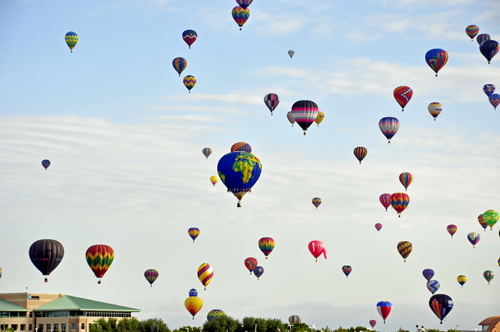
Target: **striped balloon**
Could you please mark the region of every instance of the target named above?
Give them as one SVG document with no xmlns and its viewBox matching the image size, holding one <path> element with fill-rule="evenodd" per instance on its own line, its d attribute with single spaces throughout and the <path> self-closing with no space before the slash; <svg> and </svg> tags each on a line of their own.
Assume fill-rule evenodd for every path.
<svg viewBox="0 0 500 332">
<path fill-rule="evenodd" d="M 269 254 L 272 252 L 275 246 L 275 240 L 269 237 L 264 237 L 260 239 L 258 243 L 260 249 L 264 254 L 267 260 Z"/>
<path fill-rule="evenodd" d="M 496 111 L 496 107 L 500 104 L 500 94 L 493 94 L 489 96 L 489 101 L 490 103 L 494 108 Z"/>
<path fill-rule="evenodd" d="M 114 259 L 114 251 L 109 245 L 97 244 L 99 245 L 94 245 L 88 248 L 86 252 L 86 258 L 87 262 L 91 269 L 94 273 L 97 278 L 102 278 L 108 270 Z M 102 280 L 98 280 L 98 284 L 100 284 Z"/>
<path fill-rule="evenodd" d="M 291 315 L 288 320 L 290 324 L 301 324 L 301 317 L 297 315 Z"/>
<path fill-rule="evenodd" d="M 211 155 L 212 151 L 210 148 L 206 147 L 207 148 L 202 149 L 202 152 L 204 156 L 208 159 L 209 156 Z"/>
<path fill-rule="evenodd" d="M 442 321 L 447 315 L 450 312 L 453 307 L 453 300 L 448 295 L 442 294 L 436 294 L 431 297 L 429 301 L 429 305 L 431 309 L 442 323 Z"/>
<path fill-rule="evenodd" d="M 480 46 L 482 43 L 482 42 L 486 41 L 491 39 L 491 38 L 489 34 L 481 34 L 477 36 L 476 40 Z"/>
<path fill-rule="evenodd" d="M 301 100 L 294 103 L 291 110 L 293 116 L 295 120 L 304 131 L 305 136 L 308 128 L 315 120 L 318 114 L 319 110 L 317 105 L 315 102 L 308 100 Z"/>
<path fill-rule="evenodd" d="M 150 283 L 150 287 L 152 287 L 152 284 L 155 282 L 159 275 L 158 271 L 154 269 L 149 269 L 145 271 L 144 276 L 149 283 Z"/>
<path fill-rule="evenodd" d="M 487 281 L 489 285 L 490 283 L 490 282 L 494 277 L 494 272 L 490 270 L 486 270 L 483 274 L 483 276 Z"/>
<path fill-rule="evenodd" d="M 387 317 L 388 317 L 392 310 L 392 303 L 391 303 L 387 301 L 381 301 L 377 303 L 377 310 L 383 319 L 385 324 L 385 321 Z"/>
<path fill-rule="evenodd" d="M 495 92 L 495 85 L 493 84 L 486 84 L 483 86 L 483 90 L 485 94 L 489 97 Z"/>
<path fill-rule="evenodd" d="M 180 57 L 176 57 L 172 62 L 172 64 L 175 70 L 178 72 L 180 78 L 182 72 L 184 71 L 187 66 L 187 62 L 184 58 Z"/>
<path fill-rule="evenodd" d="M 199 266 L 197 273 L 199 279 L 202 284 L 204 285 L 205 289 L 212 279 L 214 274 L 214 270 L 208 263 L 204 263 Z"/>
<path fill-rule="evenodd" d="M 397 132 L 400 126 L 400 123 L 398 119 L 393 117 L 383 117 L 379 122 L 379 127 L 384 136 L 388 139 L 388 144 L 392 138 Z"/>
<path fill-rule="evenodd" d="M 408 103 L 411 99 L 413 94 L 413 90 L 410 87 L 406 86 L 400 86 L 396 88 L 395 89 L 393 93 L 394 97 L 398 103 L 402 108 L 402 111 L 404 111 L 404 108 Z"/>
<path fill-rule="evenodd" d="M 385 193 L 381 195 L 380 194 L 379 199 L 380 203 L 385 207 L 387 213 L 387 211 L 388 207 L 391 206 L 391 202 L 390 200 L 391 194 L 387 193 Z"/>
<path fill-rule="evenodd" d="M 322 202 L 321 198 L 317 197 L 315 197 L 312 199 L 312 203 L 316 208 L 317 209 Z"/>
<path fill-rule="evenodd" d="M 427 281 L 430 281 L 433 277 L 435 273 L 434 274 L 434 270 L 430 269 L 424 269 L 422 273 L 422 274 Z"/>
<path fill-rule="evenodd" d="M 381 223 L 376 223 L 375 226 L 376 230 L 379 231 L 381 230 L 383 226 L 382 225 Z"/>
<path fill-rule="evenodd" d="M 186 88 L 187 88 L 189 92 L 190 94 L 190 90 L 196 85 L 196 78 L 194 76 L 190 75 L 184 77 L 183 82 Z"/>
<path fill-rule="evenodd" d="M 293 124 L 296 122 L 294 117 L 291 111 L 290 110 L 287 114 L 287 118 L 292 125 L 293 128 Z"/>
<path fill-rule="evenodd" d="M 65 41 L 67 45 L 70 48 L 71 54 L 74 47 L 75 47 L 78 41 L 78 36 L 75 32 L 71 31 L 69 32 L 67 32 L 65 36 Z"/>
<path fill-rule="evenodd" d="M 214 309 L 210 311 L 209 311 L 207 315 L 207 319 L 209 322 L 213 322 L 216 319 L 220 317 L 226 316 L 226 313 L 223 311 L 219 309 Z"/>
<path fill-rule="evenodd" d="M 0 267 L 0 278 L 1 278 L 3 274 L 3 271 Z"/>
<path fill-rule="evenodd" d="M 346 265 L 342 267 L 342 269 L 343 273 L 347 276 L 345 277 L 348 278 L 348 276 L 352 271 L 352 267 L 348 265 Z"/>
<path fill-rule="evenodd" d="M 497 211 L 493 210 L 487 210 L 487 211 L 483 213 L 483 217 L 484 221 L 490 228 L 492 231 L 492 227 L 496 224 L 499 219 L 499 214 Z"/>
<path fill-rule="evenodd" d="M 475 247 L 475 246 L 479 241 L 481 237 L 480 236 L 477 232 L 470 232 L 467 237 L 469 241 L 473 246 L 474 249 Z"/>
<path fill-rule="evenodd" d="M 408 205 L 410 200 L 408 195 L 404 193 L 395 193 L 390 196 L 391 205 L 396 211 L 400 217 L 401 213 L 405 210 Z"/>
<path fill-rule="evenodd" d="M 453 235 L 456 233 L 457 229 L 457 226 L 453 224 L 451 224 L 447 226 L 447 230 L 453 239 Z"/>
<path fill-rule="evenodd" d="M 488 225 L 484 220 L 483 214 L 480 214 L 478 217 L 478 221 L 485 231 L 488 226 Z"/>
<path fill-rule="evenodd" d="M 408 187 L 412 182 L 414 178 L 411 173 L 407 172 L 404 172 L 400 174 L 399 179 L 401 183 L 405 188 L 406 191 Z"/>
<path fill-rule="evenodd" d="M 500 258 L 498 259 L 498 265 L 500 266 Z M 1 270 L 1 269 L 0 269 Z M 0 271 L 1 272 L 1 271 Z"/>
<path fill-rule="evenodd" d="M 252 152 L 252 148 L 251 147 L 248 143 L 242 142 L 236 142 L 238 143 L 233 144 L 230 150 L 231 152 L 240 151 L 250 153 Z"/>
<path fill-rule="evenodd" d="M 412 250 L 412 243 L 408 241 L 402 241 L 398 243 L 397 248 L 400 254 L 404 259 L 404 262 L 406 262 L 406 259 L 410 254 Z"/>
<path fill-rule="evenodd" d="M 246 23 L 250 15 L 250 11 L 248 8 L 244 8 L 240 6 L 237 6 L 233 8 L 232 13 L 233 18 L 240 28 L 241 31 L 243 26 Z"/>
<path fill-rule="evenodd" d="M 188 231 L 189 236 L 192 238 L 194 244 L 196 238 L 198 237 L 200 233 L 200 229 L 198 228 L 196 228 L 192 227 L 194 228 L 189 228 Z"/>
<path fill-rule="evenodd" d="M 479 27 L 476 25 L 468 25 L 465 30 L 467 35 L 471 38 L 471 42 L 472 42 L 474 38 L 479 32 Z"/>
<path fill-rule="evenodd" d="M 428 105 L 428 109 L 429 113 L 433 116 L 434 120 L 434 122 L 440 113 L 441 113 L 442 109 L 442 104 L 438 102 L 433 102 Z"/>
<path fill-rule="evenodd" d="M 356 158 L 358 159 L 359 163 L 360 165 L 361 163 L 361 161 L 366 157 L 367 153 L 367 149 L 364 147 L 356 147 L 353 152 Z"/>
<path fill-rule="evenodd" d="M 245 259 L 244 263 L 246 267 L 250 272 L 251 275 L 252 273 L 252 272 L 258 264 L 258 262 L 256 258 L 252 257 L 249 257 Z"/>
<path fill-rule="evenodd" d="M 244 9 L 245 9 L 254 1 L 252 0 L 236 0 L 236 1 L 239 5 L 240 6 Z"/>
<path fill-rule="evenodd" d="M 425 58 L 426 61 L 430 68 L 436 73 L 436 77 L 438 76 L 438 72 L 442 69 L 447 62 L 448 60 L 448 54 L 445 50 L 441 49 L 431 49 L 426 53 Z"/>
<path fill-rule="evenodd" d="M 264 102 L 270 111 L 272 116 L 274 114 L 272 113 L 278 105 L 280 101 L 279 97 L 277 94 L 273 93 L 268 93 L 264 98 Z"/>
<path fill-rule="evenodd" d="M 433 294 L 440 288 L 440 283 L 436 280 L 431 280 L 429 281 L 428 281 L 426 285 L 427 285 L 428 290 Z"/>
</svg>

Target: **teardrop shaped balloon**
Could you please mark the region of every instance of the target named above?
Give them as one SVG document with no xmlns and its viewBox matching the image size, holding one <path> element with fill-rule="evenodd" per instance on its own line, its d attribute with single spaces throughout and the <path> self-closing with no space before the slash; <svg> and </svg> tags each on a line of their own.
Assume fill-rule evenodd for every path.
<svg viewBox="0 0 500 332">
<path fill-rule="evenodd" d="M 318 259 L 318 257 L 322 254 L 323 254 L 325 259 L 327 259 L 325 246 L 323 242 L 322 241 L 314 240 L 315 241 L 311 241 L 308 245 L 308 248 L 312 255 L 316 258 L 316 263 Z"/>
<path fill-rule="evenodd" d="M 191 46 L 197 39 L 197 35 L 196 31 L 192 30 L 186 30 L 182 33 L 182 37 L 184 41 L 188 44 L 189 48 L 191 48 Z"/>
<path fill-rule="evenodd" d="M 184 58 L 180 57 L 176 57 L 172 62 L 172 64 L 175 70 L 178 72 L 180 78 L 182 72 L 184 71 L 187 66 L 187 62 Z"/>
<path fill-rule="evenodd" d="M 463 287 L 463 286 L 466 282 L 467 281 L 467 277 L 463 275 L 459 275 L 457 278 L 458 283 Z"/>
<path fill-rule="evenodd" d="M 318 114 L 315 120 L 315 122 L 319 128 L 319 124 L 323 121 L 325 116 L 323 112 L 319 111 L 318 110 Z"/>
<path fill-rule="evenodd" d="M 290 50 L 289 49 L 288 54 L 290 57 L 291 59 L 295 53 L 295 51 L 294 50 Z"/>
<path fill-rule="evenodd" d="M 380 194 L 379 199 L 380 203 L 383 205 L 387 212 L 388 207 L 392 205 L 391 204 L 390 198 L 391 194 L 387 193 L 385 193 L 381 195 Z"/>
<path fill-rule="evenodd" d="M 489 285 L 490 283 L 490 281 L 493 280 L 494 276 L 494 272 L 490 270 L 486 270 L 483 274 L 483 276 L 488 283 Z"/>
<path fill-rule="evenodd" d="M 322 202 L 321 198 L 317 197 L 315 197 L 312 199 L 312 203 L 316 208 L 317 209 Z"/>
<path fill-rule="evenodd" d="M 474 38 L 479 32 L 479 27 L 476 25 L 468 25 L 465 30 L 467 35 L 471 38 L 471 42 L 472 42 Z"/>
<path fill-rule="evenodd" d="M 232 13 L 233 18 L 240 28 L 241 31 L 243 26 L 246 23 L 250 15 L 250 11 L 248 8 L 244 8 L 240 6 L 237 6 L 233 8 Z"/>
<path fill-rule="evenodd" d="M 498 53 L 499 49 L 499 44 L 497 41 L 493 40 L 486 40 L 480 44 L 480 51 L 487 60 L 489 65 L 493 57 Z"/>
<path fill-rule="evenodd" d="M 65 41 L 71 52 L 71 54 L 74 47 L 75 47 L 78 41 L 78 35 L 74 32 L 72 31 L 70 31 L 66 33 L 65 37 Z"/>
<path fill-rule="evenodd" d="M 406 86 L 400 86 L 396 88 L 395 89 L 393 93 L 394 97 L 398 103 L 402 108 L 402 111 L 404 111 L 404 108 L 408 103 L 411 99 L 413 94 L 413 90 L 410 87 Z"/>
<path fill-rule="evenodd" d="M 245 9 L 254 1 L 252 0 L 236 0 L 236 1 L 239 5 L 241 7 L 244 9 Z"/>
<path fill-rule="evenodd" d="M 476 39 L 477 42 L 480 46 L 482 43 L 483 42 L 491 39 L 491 38 L 489 34 L 479 34 Z"/>
<path fill-rule="evenodd" d="M 98 284 L 101 284 L 101 280 L 100 280 L 109 269 L 114 259 L 114 250 L 110 246 L 102 244 L 98 244 L 89 247 L 86 252 L 85 256 L 88 264 L 91 269 L 94 273 L 98 279 L 99 277 Z"/>
<path fill-rule="evenodd" d="M 209 311 L 207 315 L 207 319 L 209 322 L 213 322 L 217 318 L 226 316 L 226 313 L 223 311 L 219 309 L 214 309 L 210 311 Z"/>
<path fill-rule="evenodd" d="M 356 147 L 353 152 L 356 158 L 358 159 L 359 163 L 360 165 L 362 161 L 366 156 L 367 154 L 367 149 L 364 147 Z"/>
<path fill-rule="evenodd" d="M 206 286 L 210 283 L 214 275 L 214 271 L 212 267 L 207 263 L 202 263 L 199 267 L 197 272 L 198 278 L 203 285 L 204 285 L 206 291 Z"/>
<path fill-rule="evenodd" d="M 273 93 L 268 93 L 264 98 L 264 102 L 270 111 L 272 116 L 274 114 L 272 113 L 278 105 L 280 101 L 279 97 L 277 94 Z"/>
<path fill-rule="evenodd" d="M 456 233 L 457 229 L 457 226 L 453 224 L 451 224 L 447 226 L 447 230 L 453 239 L 453 235 Z"/>
<path fill-rule="evenodd" d="M 197 82 L 195 77 L 191 75 L 187 75 L 189 76 L 184 77 L 183 82 L 186 88 L 187 88 L 189 92 L 190 94 L 190 90 L 196 85 L 196 81 Z"/>
<path fill-rule="evenodd" d="M 398 243 L 397 247 L 398 251 L 403 258 L 404 260 L 405 263 L 406 261 L 406 259 L 410 254 L 412 250 L 412 243 L 408 241 L 402 241 Z"/>
<path fill-rule="evenodd" d="M 48 160 L 46 159 L 42 161 L 42 165 L 45 169 L 46 171 L 49 166 L 50 166 L 51 162 Z"/>
<path fill-rule="evenodd" d="M 64 256 L 64 247 L 59 241 L 51 239 L 43 239 L 35 241 L 30 247 L 29 250 L 29 256 L 31 261 L 36 268 L 45 276 L 49 276 L 54 269 L 60 264 Z M 48 278 L 45 278 L 44 282 L 48 282 Z"/>
<path fill-rule="evenodd" d="M 430 281 L 433 277 L 435 273 L 434 272 L 432 269 L 424 269 L 422 273 L 422 274 L 427 281 Z"/>
<path fill-rule="evenodd" d="M 467 237 L 469 241 L 473 246 L 474 249 L 475 247 L 475 246 L 479 241 L 481 237 L 480 236 L 477 232 L 470 232 Z"/>
<path fill-rule="evenodd" d="M 441 49 L 431 49 L 426 53 L 425 58 L 426 62 L 432 70 L 436 73 L 436 77 L 438 76 L 438 72 L 442 69 L 447 62 L 448 60 L 448 54 L 445 50 Z"/>
<path fill-rule="evenodd" d="M 193 296 L 189 296 L 185 301 L 185 306 L 189 313 L 192 315 L 194 321 L 194 319 L 195 315 L 199 312 L 203 305 L 203 302 L 201 298 Z"/>
<path fill-rule="evenodd" d="M 250 145 L 248 143 L 244 142 L 238 142 L 234 144 L 233 144 L 230 150 L 232 152 L 240 151 L 243 152 L 252 153 L 252 149 Z"/>
<path fill-rule="evenodd" d="M 428 109 L 429 113 L 433 116 L 434 120 L 434 122 L 440 113 L 441 113 L 442 109 L 442 104 L 438 102 L 433 102 L 428 105 Z"/>
<path fill-rule="evenodd" d="M 483 90 L 485 94 L 489 97 L 495 92 L 495 85 L 493 84 L 486 84 L 483 86 Z"/>
<path fill-rule="evenodd" d="M 292 114 L 295 120 L 304 131 L 304 136 L 309 127 L 315 120 L 318 114 L 319 110 L 317 105 L 315 102 L 308 100 L 301 100 L 294 103 L 291 109 Z"/>
<path fill-rule="evenodd" d="M 215 185 L 218 181 L 218 177 L 215 175 L 214 175 L 210 177 L 210 181 L 213 185 L 214 187 Z"/>
<path fill-rule="evenodd" d="M 453 307 L 453 300 L 448 295 L 442 294 L 438 294 L 432 296 L 429 301 L 429 305 L 431 309 L 442 323 L 443 319 L 447 316 Z"/>
<path fill-rule="evenodd" d="M 256 266 L 254 270 L 253 269 L 254 274 L 257 278 L 259 280 L 261 276 L 262 276 L 264 272 L 264 268 L 261 266 Z"/>
<path fill-rule="evenodd" d="M 269 237 L 264 237 L 260 239 L 258 243 L 259 248 L 264 254 L 266 258 L 267 259 L 269 255 L 273 250 L 275 246 L 275 240 Z"/>
<path fill-rule="evenodd" d="M 413 181 L 414 178 L 412 174 L 408 172 L 404 172 L 399 175 L 399 179 L 401 183 L 405 188 L 405 190 L 407 190 L 409 186 Z"/>
<path fill-rule="evenodd" d="M 196 238 L 198 237 L 200 233 L 200 229 L 195 227 L 191 227 L 193 228 L 189 228 L 188 231 L 189 236 L 192 238 L 194 244 Z"/>
<path fill-rule="evenodd" d="M 152 284 L 155 282 L 159 275 L 158 271 L 154 269 L 149 269 L 144 272 L 144 276 L 149 283 L 150 283 L 150 287 L 152 287 Z"/>
<path fill-rule="evenodd" d="M 375 226 L 376 230 L 379 231 L 382 229 L 382 224 L 380 223 L 376 223 Z"/>
<path fill-rule="evenodd" d="M 393 117 L 383 117 L 379 122 L 379 127 L 384 136 L 388 139 L 388 143 L 390 143 L 390 141 L 397 132 L 400 126 L 400 123 L 398 119 Z"/>
<path fill-rule="evenodd" d="M 251 275 L 253 273 L 251 272 L 255 269 L 258 264 L 258 262 L 256 258 L 252 257 L 249 257 L 245 259 L 244 263 L 246 267 L 250 272 Z"/>
<path fill-rule="evenodd" d="M 492 227 L 496 224 L 499 219 L 499 214 L 497 211 L 493 210 L 487 210 L 487 211 L 483 213 L 483 218 L 487 225 L 491 227 L 490 228 L 492 231 Z"/>
<path fill-rule="evenodd" d="M 212 152 L 211 148 L 205 147 L 207 148 L 202 149 L 202 152 L 204 156 L 208 159 L 208 158 L 211 154 Z"/>
<path fill-rule="evenodd" d="M 388 317 L 392 310 L 392 303 L 391 303 L 387 301 L 381 301 L 377 303 L 377 310 L 383 319 L 385 324 L 385 321 L 387 317 Z"/>
<path fill-rule="evenodd" d="M 342 267 L 342 270 L 343 272 L 346 276 L 347 279 L 349 275 L 352 271 L 352 267 L 350 265 L 346 265 Z"/>
<path fill-rule="evenodd" d="M 408 195 L 404 193 L 395 193 L 390 196 L 391 204 L 391 205 L 398 214 L 399 218 L 400 217 L 402 212 L 405 210 L 408 205 L 410 200 Z"/>
<path fill-rule="evenodd" d="M 500 103 L 500 94 L 493 94 L 489 96 L 489 101 L 490 103 L 494 108 L 496 111 L 496 106 L 497 108 Z"/>
<path fill-rule="evenodd" d="M 369 323 L 370 324 L 372 328 L 374 328 L 377 322 L 375 321 L 377 320 L 370 320 Z"/>
<path fill-rule="evenodd" d="M 301 324 L 301 317 L 297 315 L 293 315 L 291 316 L 290 316 L 288 320 L 290 324 Z"/>
<path fill-rule="evenodd" d="M 290 110 L 287 114 L 287 118 L 292 125 L 292 128 L 295 122 L 296 122 L 291 111 Z"/>
<path fill-rule="evenodd" d="M 440 283 L 438 281 L 434 280 L 429 280 L 426 285 L 429 291 L 433 294 L 440 288 Z"/>
<path fill-rule="evenodd" d="M 480 214 L 478 217 L 478 221 L 485 231 L 488 226 L 488 225 L 484 220 L 483 214 Z"/>
</svg>

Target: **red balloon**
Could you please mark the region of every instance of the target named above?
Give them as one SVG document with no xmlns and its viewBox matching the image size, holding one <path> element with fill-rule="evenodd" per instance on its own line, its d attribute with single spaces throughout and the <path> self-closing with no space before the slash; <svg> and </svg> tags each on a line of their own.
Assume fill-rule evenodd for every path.
<svg viewBox="0 0 500 332">
<path fill-rule="evenodd" d="M 311 241 L 308 246 L 309 250 L 314 257 L 316 258 L 316 263 L 318 258 L 321 254 L 323 254 L 325 259 L 327 259 L 325 246 L 323 242 L 316 240 L 315 241 Z"/>
</svg>

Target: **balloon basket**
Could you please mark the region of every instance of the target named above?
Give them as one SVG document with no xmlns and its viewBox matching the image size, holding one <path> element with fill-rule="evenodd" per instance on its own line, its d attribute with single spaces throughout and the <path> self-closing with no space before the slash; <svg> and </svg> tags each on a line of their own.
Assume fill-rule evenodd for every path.
<svg viewBox="0 0 500 332">
<path fill-rule="evenodd" d="M 98 284 L 101 284 L 101 280 L 100 281 L 99 279 Z"/>
<path fill-rule="evenodd" d="M 48 278 L 45 278 L 44 281 L 46 284 L 48 282 Z"/>
</svg>

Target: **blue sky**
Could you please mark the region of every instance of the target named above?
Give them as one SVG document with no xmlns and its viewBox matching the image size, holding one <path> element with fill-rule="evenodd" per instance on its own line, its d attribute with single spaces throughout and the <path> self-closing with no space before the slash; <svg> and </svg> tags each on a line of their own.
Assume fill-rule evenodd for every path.
<svg viewBox="0 0 500 332">
<path fill-rule="evenodd" d="M 481 89 L 487 82 L 500 86 L 499 55 L 488 65 L 476 42 L 466 37 L 465 26 L 474 24 L 497 41 L 500 34 L 498 1 L 384 1 L 338 2 L 254 0 L 249 19 L 241 32 L 231 16 L 235 1 L 87 1 L 82 3 L 35 1 L 3 1 L 0 5 L 0 83 L 0 150 L 2 157 L 0 192 L 4 238 L 1 251 L 2 291 L 64 293 L 143 309 L 138 318 L 161 317 L 173 328 L 191 324 L 202 325 L 209 310 L 218 308 L 235 318 L 251 316 L 286 319 L 295 314 L 316 327 L 367 326 L 370 319 L 378 320 L 377 329 L 426 327 L 472 329 L 484 318 L 498 314 L 500 283 L 494 278 L 489 286 L 482 276 L 485 269 L 500 273 L 498 225 L 484 233 L 476 218 L 487 209 L 499 209 L 498 116 Z M 263 174 L 240 208 L 220 181 L 214 188 L 208 178 L 216 173 L 217 161 L 238 141 L 248 142 L 263 165 Z M 65 246 L 65 258 L 46 283 L 27 257 L 30 244 L 41 238 L 55 238 Z M 303 99 L 314 100 L 326 117 L 319 127 L 312 125 L 305 137 L 298 126 L 291 127 L 285 116 L 294 102 Z M 421 271 L 432 267 L 444 293 L 450 295 L 456 304 L 442 326 L 429 308 L 430 295 Z M 83 258 L 87 248 L 101 242 L 115 249 L 116 259 L 99 286 Z M 410 205 L 399 219 L 394 211 L 386 212 L 378 201 L 379 194 L 404 191 L 397 178 L 401 172 L 411 172 L 416 178 L 408 190 Z M 424 60 L 426 51 L 441 47 L 449 52 L 449 61 L 436 78 Z M 397 116 L 402 126 L 389 145 L 377 126 L 385 116 Z M 205 305 L 193 321 L 183 305 L 190 288 L 197 288 Z M 409 85 L 415 94 L 403 113 L 393 97 L 394 87 Z M 214 266 L 215 276 L 205 292 L 195 273 L 199 265 L 206 262 Z M 249 275 L 242 262 L 249 255 L 257 258 L 266 271 L 259 281 Z M 315 263 L 306 246 L 312 239 L 325 242 L 328 258 Z M 267 261 L 257 247 L 259 238 L 273 236 L 277 246 Z M 390 301 L 395 306 L 385 327 L 375 308 L 378 301 Z M 281 102 L 272 117 L 262 100 L 270 91 L 279 94 Z M 395 247 L 402 240 L 411 241 L 415 249 L 404 264 Z M 180 36 L 185 29 L 196 29 L 199 38 L 189 50 Z M 180 78 L 171 66 L 172 58 L 183 56 L 189 64 Z M 72 54 L 64 43 L 64 34 L 74 30 L 80 38 Z M 161 275 L 151 289 L 143 276 L 145 269 L 156 268 Z M 443 109 L 436 122 L 427 111 L 428 103 L 441 101 Z M 361 166 L 351 152 L 359 145 L 369 149 Z M 198 84 L 189 93 L 182 83 L 184 75 L 195 75 Z M 474 250 L 465 237 L 475 230 L 483 237 Z M 194 245 L 186 232 L 189 227 L 200 227 L 201 233 Z M 459 227 L 452 240 L 445 229 L 451 222 Z M 208 161 L 200 152 L 206 145 L 214 150 Z M 340 269 L 351 264 L 353 271 L 347 280 Z M 324 200 L 317 211 L 311 204 L 313 196 Z M 462 289 L 455 277 L 466 274 L 468 281 Z M 53 163 L 45 173 L 40 162 L 48 158 Z M 385 226 L 378 234 L 373 225 L 379 221 Z M 296 50 L 292 60 L 286 52 Z"/>
</svg>

